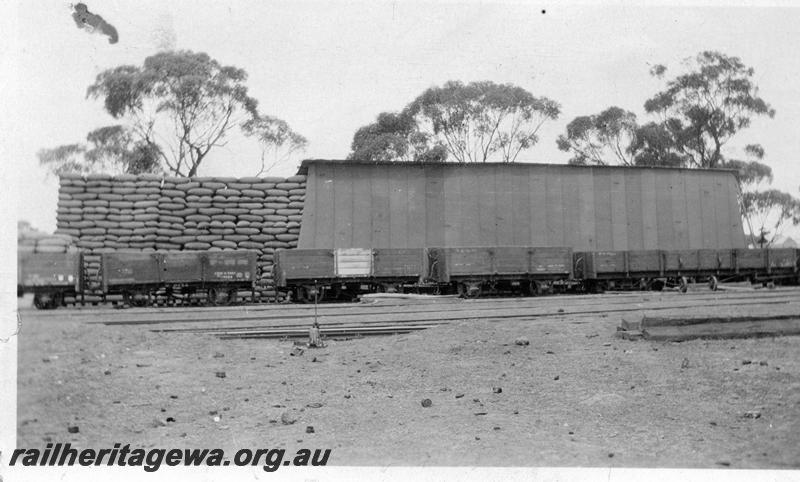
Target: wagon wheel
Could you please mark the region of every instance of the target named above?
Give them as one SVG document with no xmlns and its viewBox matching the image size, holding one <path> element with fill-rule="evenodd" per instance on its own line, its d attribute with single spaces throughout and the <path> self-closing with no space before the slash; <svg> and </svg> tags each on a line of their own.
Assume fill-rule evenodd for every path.
<svg viewBox="0 0 800 482">
<path fill-rule="evenodd" d="M 148 303 L 146 298 L 137 297 L 137 295 L 141 295 L 144 293 L 140 293 L 133 291 L 125 291 L 123 294 L 123 298 L 124 302 L 130 306 L 135 307 L 145 307 Z"/>
<path fill-rule="evenodd" d="M 297 289 L 297 301 L 303 303 L 312 303 L 321 301 L 325 296 L 326 291 L 324 287 L 317 287 L 316 290 L 312 287 L 306 286 L 298 286 Z"/>
<path fill-rule="evenodd" d="M 49 297 L 43 296 L 39 293 L 35 293 L 33 301 L 34 307 L 41 310 L 49 309 L 50 302 Z"/>
<path fill-rule="evenodd" d="M 716 276 L 710 276 L 708 282 L 710 290 L 715 291 L 719 290 L 718 289 L 719 282 Z"/>
<path fill-rule="evenodd" d="M 377 293 L 403 293 L 404 289 L 402 283 L 381 283 L 377 285 Z"/>
<path fill-rule="evenodd" d="M 600 294 L 604 292 L 605 288 L 603 284 L 598 280 L 590 279 L 591 280 L 586 280 L 584 285 L 585 287 L 585 291 L 592 294 Z"/>
<path fill-rule="evenodd" d="M 227 305 L 231 304 L 231 293 L 233 292 L 235 297 L 235 290 L 230 289 L 226 291 L 222 288 L 210 287 L 207 292 L 207 300 L 208 304 L 213 306 L 222 305 Z"/>
<path fill-rule="evenodd" d="M 482 287 L 480 282 L 459 282 L 458 285 L 458 292 L 459 296 L 464 298 L 471 299 L 479 298 L 482 293 Z"/>
<path fill-rule="evenodd" d="M 236 289 L 229 289 L 227 292 L 227 298 L 225 304 L 228 305 L 232 305 L 238 302 L 238 290 Z"/>
<path fill-rule="evenodd" d="M 293 295 L 294 301 L 295 301 L 299 303 L 308 303 L 306 290 L 301 286 L 297 286 L 294 291 L 294 297 Z"/>
<path fill-rule="evenodd" d="M 527 286 L 526 294 L 529 296 L 540 296 L 544 294 L 545 290 L 544 286 L 542 282 L 537 280 L 531 280 Z"/>
<path fill-rule="evenodd" d="M 51 298 L 49 309 L 55 309 L 59 307 L 59 306 L 63 306 L 63 294 L 61 293 L 54 293 Z"/>
</svg>

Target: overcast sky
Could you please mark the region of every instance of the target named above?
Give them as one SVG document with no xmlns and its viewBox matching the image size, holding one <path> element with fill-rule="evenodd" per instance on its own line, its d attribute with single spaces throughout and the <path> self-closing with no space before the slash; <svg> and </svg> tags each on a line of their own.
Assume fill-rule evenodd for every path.
<svg viewBox="0 0 800 482">
<path fill-rule="evenodd" d="M 649 67 L 660 62 L 676 73 L 682 60 L 706 49 L 737 56 L 754 68 L 761 95 L 778 111 L 774 119 L 758 119 L 727 146 L 728 155 L 740 155 L 744 144 L 761 143 L 775 174 L 774 186 L 800 197 L 800 140 L 796 129 L 800 118 L 800 9 L 772 7 L 639 7 L 563 6 L 559 3 L 441 2 L 355 2 L 313 3 L 250 1 L 87 1 L 89 9 L 116 27 L 120 38 L 117 45 L 75 27 L 68 2 L 58 1 L 18 3 L 2 66 L 12 77 L 11 119 L 17 121 L 2 135 L 18 180 L 18 216 L 43 230 L 54 230 L 58 180 L 37 165 L 36 150 L 83 141 L 88 131 L 114 122 L 97 101 L 87 100 L 84 93 L 99 72 L 123 64 L 138 64 L 157 51 L 159 32 L 173 32 L 179 49 L 206 52 L 222 63 L 244 68 L 249 74 L 248 84 L 262 111 L 285 119 L 311 142 L 303 157 L 345 158 L 355 129 L 372 121 L 382 111 L 399 110 L 425 89 L 449 80 L 511 82 L 537 95 L 551 97 L 562 105 L 562 116 L 542 129 L 540 144 L 521 154 L 518 160 L 529 162 L 566 163 L 569 155 L 556 149 L 556 139 L 571 119 L 616 105 L 632 111 L 646 121 L 642 104 L 663 85 L 648 75 Z M 218 150 L 200 167 L 200 175 L 253 175 L 258 169 L 258 146 L 252 142 L 233 138 L 227 147 Z M 272 170 L 273 175 L 294 175 L 296 161 Z"/>
</svg>

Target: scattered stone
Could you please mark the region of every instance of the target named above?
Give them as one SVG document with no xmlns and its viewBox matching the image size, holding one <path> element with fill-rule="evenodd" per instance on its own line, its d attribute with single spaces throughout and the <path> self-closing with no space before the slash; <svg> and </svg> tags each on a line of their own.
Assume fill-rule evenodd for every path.
<svg viewBox="0 0 800 482">
<path fill-rule="evenodd" d="M 686 369 L 689 368 L 689 362 L 688 358 L 684 358 L 682 362 L 681 367 L 682 369 Z"/>
<path fill-rule="evenodd" d="M 175 418 L 173 417 L 167 417 L 166 420 L 166 422 L 175 422 Z"/>
<path fill-rule="evenodd" d="M 216 410 L 212 410 L 207 413 L 210 415 L 217 415 L 218 413 L 218 411 Z"/>
<path fill-rule="evenodd" d="M 502 429 L 500 428 L 502 427 L 496 426 L 492 428 L 494 429 L 492 430 L 498 431 Z"/>
<path fill-rule="evenodd" d="M 513 413 L 514 414 L 516 415 L 520 413 L 519 412 L 518 410 L 514 410 Z"/>
<path fill-rule="evenodd" d="M 422 407 L 427 408 L 431 407 L 432 405 L 432 401 L 429 399 L 423 399 L 421 402 Z"/>
<path fill-rule="evenodd" d="M 142 368 L 145 367 L 149 367 L 153 365 L 149 364 L 138 363 L 137 362 L 136 367 Z"/>
<path fill-rule="evenodd" d="M 604 342 L 602 346 L 606 347 L 610 347 L 611 345 L 611 343 L 610 342 L 606 342 L 605 344 Z"/>
<path fill-rule="evenodd" d="M 226 378 L 226 372 L 222 371 L 219 371 L 215 373 L 215 376 L 218 378 Z"/>
<path fill-rule="evenodd" d="M 224 356 L 224 354 L 220 352 L 215 352 L 213 356 L 215 358 L 223 358 Z"/>
<path fill-rule="evenodd" d="M 766 361 L 760 361 L 759 364 L 761 366 L 768 366 L 768 362 Z"/>
<path fill-rule="evenodd" d="M 553 351 L 549 350 L 545 352 L 547 353 L 546 354 L 554 355 L 555 353 Z"/>
<path fill-rule="evenodd" d="M 608 457 L 611 458 L 613 458 L 615 454 L 613 452 L 609 452 L 611 453 L 608 453 Z"/>
<path fill-rule="evenodd" d="M 559 313 L 564 313 L 565 311 L 564 309 L 560 308 L 556 311 Z"/>
<path fill-rule="evenodd" d="M 151 424 L 152 427 L 156 428 L 165 426 L 165 423 L 159 419 L 154 419 L 152 423 Z"/>
<path fill-rule="evenodd" d="M 728 461 L 719 461 L 715 463 L 718 465 L 727 467 L 731 465 L 732 464 Z"/>
<path fill-rule="evenodd" d="M 315 433 L 315 430 L 313 426 L 307 426 L 305 431 L 310 434 L 313 433 Z"/>
<path fill-rule="evenodd" d="M 323 404 L 318 402 L 314 402 L 314 403 L 307 404 L 306 407 L 311 408 L 320 408 L 324 405 Z"/>
<path fill-rule="evenodd" d="M 521 346 L 526 346 L 530 345 L 530 341 L 526 338 L 522 337 L 515 339 L 515 344 Z"/>
<path fill-rule="evenodd" d="M 283 412 L 280 418 L 282 424 L 286 425 L 290 425 L 295 423 L 297 420 L 290 415 L 289 412 Z"/>
<path fill-rule="evenodd" d="M 77 426 L 69 426 L 67 430 L 68 430 L 68 433 L 75 434 L 75 433 L 79 433 L 79 427 Z"/>
<path fill-rule="evenodd" d="M 752 363 L 752 362 L 753 361 L 746 359 L 741 361 L 742 365 L 748 365 Z"/>
<path fill-rule="evenodd" d="M 475 399 L 474 397 L 473 402 L 478 403 L 482 402 L 479 400 L 481 399 L 476 398 Z"/>
<path fill-rule="evenodd" d="M 458 393 L 460 394 L 456 394 L 455 397 L 456 399 L 463 398 L 465 395 L 462 393 Z"/>
<path fill-rule="evenodd" d="M 290 353 L 290 356 L 302 356 L 305 350 L 297 346 L 295 346 Z"/>
<path fill-rule="evenodd" d="M 110 375 L 111 373 L 111 371 L 109 370 L 105 370 L 104 373 L 104 375 Z"/>
<path fill-rule="evenodd" d="M 752 410 L 753 411 L 748 411 L 743 414 L 743 417 L 748 418 L 756 419 L 761 417 L 761 413 L 760 411 Z"/>
<path fill-rule="evenodd" d="M 502 388 L 500 387 L 492 387 L 493 393 L 497 394 L 502 393 Z"/>
<path fill-rule="evenodd" d="M 511 351 L 509 350 L 507 350 L 502 353 L 505 355 L 510 355 L 511 353 Z"/>
<path fill-rule="evenodd" d="M 176 399 L 179 397 L 176 395 L 170 395 L 170 398 L 172 399 Z"/>
<path fill-rule="evenodd" d="M 348 399 L 352 397 L 351 396 L 350 394 L 346 394 L 345 393 L 344 398 Z"/>
<path fill-rule="evenodd" d="M 717 423 L 713 421 L 712 421 L 708 423 L 712 426 L 717 426 Z"/>
<path fill-rule="evenodd" d="M 488 412 L 475 412 L 474 415 L 477 416 L 482 416 L 487 415 Z"/>
<path fill-rule="evenodd" d="M 586 335 L 587 340 L 588 339 L 600 336 L 597 333 L 593 333 L 591 334 Z"/>
<path fill-rule="evenodd" d="M 559 374 L 558 376 L 557 374 L 554 378 L 555 381 L 559 380 L 560 378 Z"/>
</svg>

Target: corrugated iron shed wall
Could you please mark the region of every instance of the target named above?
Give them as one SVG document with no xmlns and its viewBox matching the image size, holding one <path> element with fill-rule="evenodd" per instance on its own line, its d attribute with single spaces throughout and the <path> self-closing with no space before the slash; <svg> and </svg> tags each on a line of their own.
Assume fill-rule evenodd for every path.
<svg viewBox="0 0 800 482">
<path fill-rule="evenodd" d="M 409 248 L 429 246 L 570 246 L 577 250 L 606 250 L 728 248 L 746 247 L 736 198 L 737 188 L 734 175 L 728 171 L 647 168 L 595 167 L 537 164 L 407 164 L 306 161 L 308 183 L 298 248 Z"/>
</svg>

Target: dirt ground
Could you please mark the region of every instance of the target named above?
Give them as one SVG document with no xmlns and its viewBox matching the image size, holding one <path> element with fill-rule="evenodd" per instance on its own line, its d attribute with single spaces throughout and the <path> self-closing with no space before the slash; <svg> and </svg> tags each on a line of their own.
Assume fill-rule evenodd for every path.
<svg viewBox="0 0 800 482">
<path fill-rule="evenodd" d="M 463 317 L 438 327 L 408 334 L 328 341 L 328 346 L 291 357 L 293 341 L 264 339 L 223 339 L 208 333 L 151 331 L 164 325 L 107 325 L 94 322 L 121 316 L 148 319 L 149 311 L 70 309 L 44 313 L 21 307 L 22 329 L 19 338 L 18 408 L 18 447 L 43 447 L 46 442 L 71 442 L 73 446 L 102 448 L 118 442 L 136 447 L 220 447 L 232 452 L 241 448 L 333 448 L 328 465 L 405 466 L 593 466 L 800 469 L 800 337 L 692 341 L 677 343 L 621 340 L 613 336 L 622 316 L 648 314 L 648 302 L 684 307 L 658 310 L 657 316 L 800 313 L 800 291 L 793 291 L 785 303 L 758 302 L 720 307 L 714 301 L 737 302 L 749 296 L 741 293 L 699 297 L 695 307 L 685 307 L 687 298 L 677 294 L 540 298 L 545 313 L 530 317 L 494 319 L 469 311 L 471 306 L 530 309 L 531 300 L 452 301 L 440 308 Z M 640 311 L 588 313 L 577 306 L 601 309 L 608 303 Z M 363 307 L 338 305 L 335 311 L 356 316 Z M 273 306 L 266 312 L 275 317 L 298 308 Z M 514 344 L 522 336 L 530 341 L 528 346 Z M 203 313 L 213 325 L 214 310 Z M 422 399 L 431 399 L 431 407 L 422 407 Z M 756 410 L 758 419 L 745 416 Z"/>
</svg>

